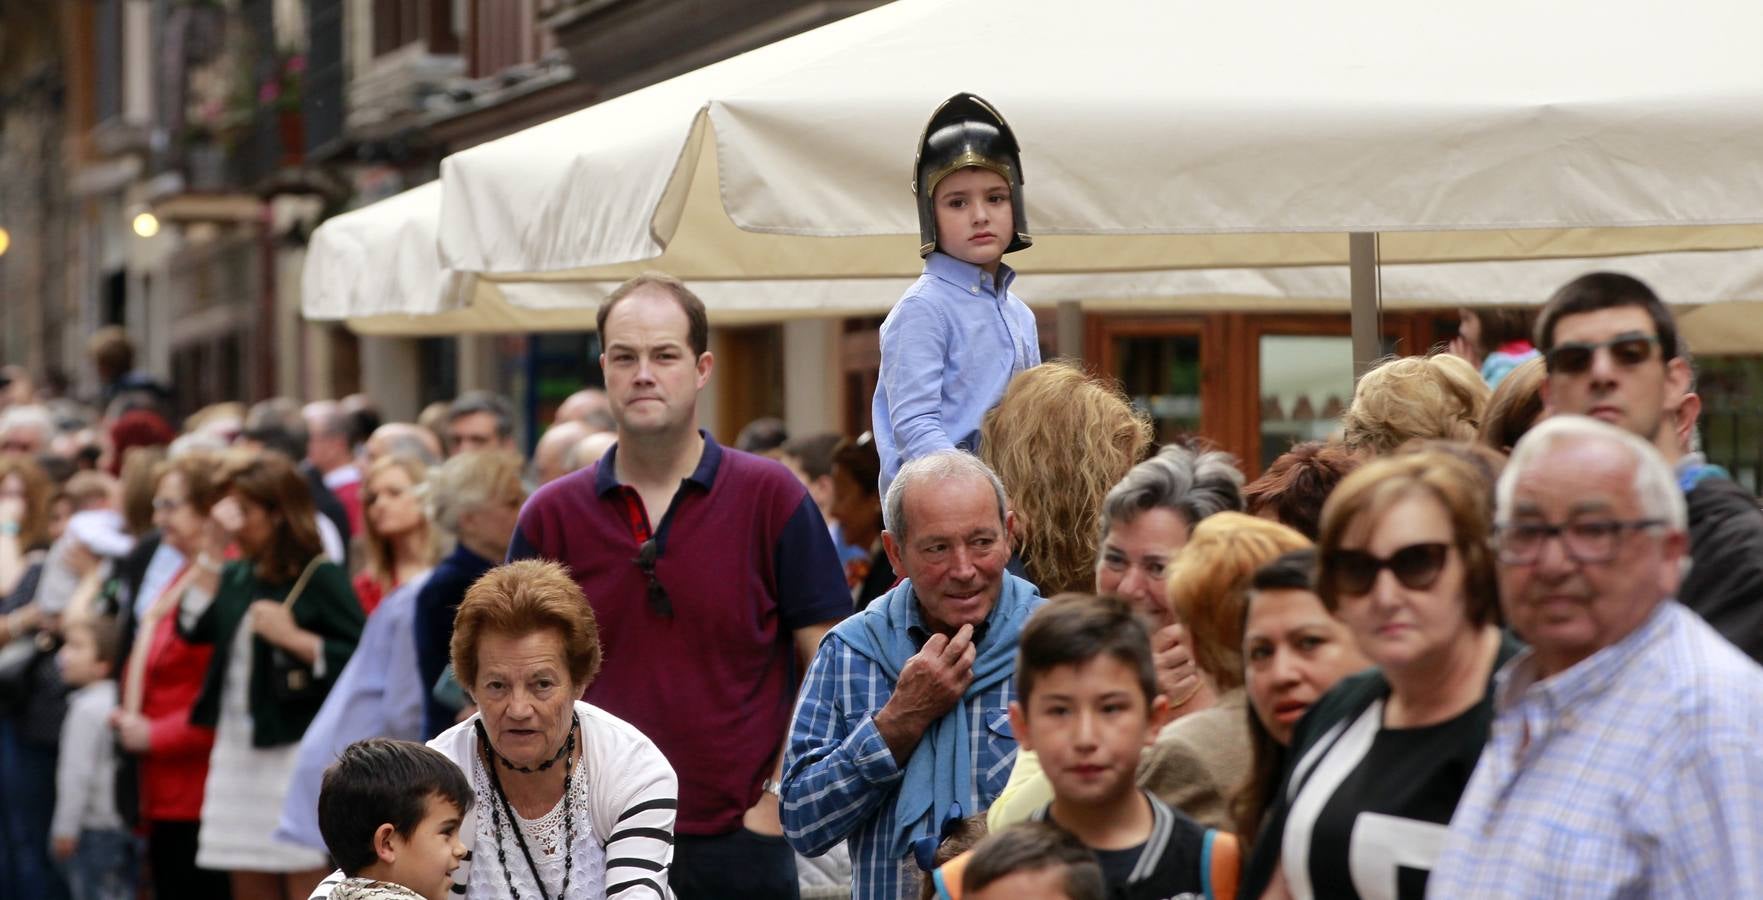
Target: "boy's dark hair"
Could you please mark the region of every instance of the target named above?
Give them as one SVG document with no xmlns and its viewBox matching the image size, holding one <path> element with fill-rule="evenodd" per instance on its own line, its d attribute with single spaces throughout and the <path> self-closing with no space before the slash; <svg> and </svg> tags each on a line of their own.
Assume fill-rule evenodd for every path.
<svg viewBox="0 0 1763 900">
<path fill-rule="evenodd" d="M 1118 597 L 1073 593 L 1059 594 L 1031 616 L 1020 635 L 1015 677 L 1017 699 L 1026 713 L 1036 678 L 1054 668 L 1065 665 L 1079 665 L 1106 654 L 1135 670 L 1147 704 L 1158 695 L 1148 630 L 1126 601 Z"/>
<path fill-rule="evenodd" d="M 1013 873 L 1037 871 L 1057 866 L 1065 869 L 1063 891 L 1070 900 L 1102 900 L 1106 895 L 1103 874 L 1093 853 L 1068 832 L 1044 822 L 1024 822 L 989 837 L 976 846 L 963 872 L 962 894 L 968 896 Z"/>
<path fill-rule="evenodd" d="M 1653 322 L 1663 362 L 1671 360 L 1678 353 L 1678 338 L 1673 316 L 1653 290 L 1645 283 L 1629 275 L 1610 272 L 1595 272 L 1576 278 L 1557 290 L 1546 303 L 1538 315 L 1534 345 L 1545 355 L 1554 347 L 1554 330 L 1559 319 L 1565 316 L 1628 306 L 1637 306 L 1646 310 Z"/>
<path fill-rule="evenodd" d="M 113 677 L 119 660 L 120 646 L 120 632 L 116 619 L 112 616 L 94 616 L 70 621 L 64 627 L 64 632 L 70 632 L 76 629 L 83 629 L 89 632 L 93 639 L 95 656 L 98 661 L 110 665 Z"/>
<path fill-rule="evenodd" d="M 399 835 L 409 837 L 423 820 L 431 795 L 452 803 L 462 815 L 472 806 L 473 792 L 462 770 L 445 756 L 423 744 L 374 737 L 351 744 L 325 772 L 318 803 L 318 827 L 330 853 L 345 875 L 353 877 L 379 859 L 374 847 L 374 834 L 382 824 L 391 824 Z"/>
<path fill-rule="evenodd" d="M 1257 569 L 1250 580 L 1250 591 L 1285 590 L 1298 590 L 1315 591 L 1314 580 L 1317 562 L 1316 552 L 1313 547 L 1286 552 Z M 1248 609 L 1245 605 L 1245 618 Z"/>
</svg>

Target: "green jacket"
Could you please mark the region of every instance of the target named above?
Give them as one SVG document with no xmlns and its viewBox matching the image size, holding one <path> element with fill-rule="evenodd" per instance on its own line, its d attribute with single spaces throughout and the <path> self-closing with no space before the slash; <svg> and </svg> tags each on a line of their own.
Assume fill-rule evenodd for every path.
<svg viewBox="0 0 1763 900">
<path fill-rule="evenodd" d="M 253 723 L 252 746 L 269 747 L 297 743 L 318 711 L 328 691 L 354 651 L 366 618 L 344 571 L 329 561 L 319 565 L 291 609 L 297 626 L 323 637 L 323 677 L 316 679 L 321 688 L 312 699 L 299 703 L 278 702 L 271 686 L 273 645 L 254 635 L 248 701 Z M 190 642 L 213 644 L 215 648 L 201 693 L 191 712 L 191 723 L 213 727 L 218 724 L 226 674 L 237 629 L 243 625 L 249 606 L 258 599 L 284 600 L 293 582 L 269 585 L 256 578 L 251 561 L 232 561 L 224 567 L 213 603 L 188 630 L 179 629 Z"/>
</svg>

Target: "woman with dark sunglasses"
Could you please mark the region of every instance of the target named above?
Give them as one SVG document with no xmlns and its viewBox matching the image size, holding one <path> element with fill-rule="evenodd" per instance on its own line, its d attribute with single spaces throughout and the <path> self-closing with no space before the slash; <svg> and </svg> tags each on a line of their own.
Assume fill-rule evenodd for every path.
<svg viewBox="0 0 1763 900">
<path fill-rule="evenodd" d="M 1316 594 L 1343 621 L 1375 668 L 1341 681 L 1307 712 L 1293 733 L 1289 761 L 1246 870 L 1241 897 L 1420 898 L 1457 803 L 1478 759 L 1492 720 L 1492 673 L 1519 648 L 1499 630 L 1497 586 L 1489 535 L 1489 491 L 1483 475 L 1465 462 L 1442 452 L 1421 452 L 1373 462 L 1345 478 L 1323 507 Z"/>
</svg>

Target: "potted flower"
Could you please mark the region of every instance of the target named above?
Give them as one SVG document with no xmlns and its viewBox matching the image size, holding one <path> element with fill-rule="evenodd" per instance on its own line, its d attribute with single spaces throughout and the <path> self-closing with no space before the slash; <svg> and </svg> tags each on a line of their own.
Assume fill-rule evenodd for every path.
<svg viewBox="0 0 1763 900">
<path fill-rule="evenodd" d="M 279 56 L 271 74 L 260 86 L 258 100 L 260 108 L 275 110 L 278 116 L 284 161 L 297 164 L 303 157 L 305 140 L 304 123 L 301 106 L 301 91 L 306 62 L 304 55 L 297 53 L 286 53 Z"/>
</svg>

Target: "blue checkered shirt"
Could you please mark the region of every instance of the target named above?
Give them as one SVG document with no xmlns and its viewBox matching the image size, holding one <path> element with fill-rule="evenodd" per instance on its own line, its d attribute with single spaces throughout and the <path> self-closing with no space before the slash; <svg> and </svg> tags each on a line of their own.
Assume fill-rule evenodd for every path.
<svg viewBox="0 0 1763 900">
<path fill-rule="evenodd" d="M 824 638 L 801 689 L 786 752 L 782 815 L 786 837 L 799 852 L 814 857 L 847 840 L 853 865 L 853 900 L 909 900 L 918 896 L 921 873 L 911 856 L 896 858 L 888 851 L 898 829 L 894 803 L 903 774 L 874 723 L 874 716 L 891 696 L 895 685 L 874 662 L 856 652 L 835 633 Z M 968 700 L 968 722 L 978 723 L 970 735 L 971 767 L 978 777 L 961 803 L 965 815 L 982 814 L 1005 787 L 1018 749 L 1007 719 L 1013 680 L 1007 679 Z M 933 833 L 945 811 L 938 811 L 914 836 Z M 915 625 L 913 637 L 922 645 L 923 635 Z"/>
<path fill-rule="evenodd" d="M 1498 676 L 1497 714 L 1488 742 L 1452 821 L 1449 837 L 1429 881 L 1430 898 L 1623 898 L 1763 897 L 1763 689 L 1763 670 L 1678 602 L 1666 601 L 1634 633 L 1553 677 L 1538 682 L 1531 650 L 1514 659 Z"/>
</svg>

